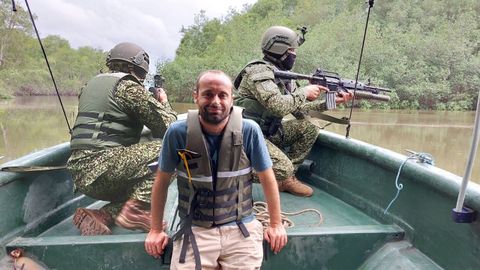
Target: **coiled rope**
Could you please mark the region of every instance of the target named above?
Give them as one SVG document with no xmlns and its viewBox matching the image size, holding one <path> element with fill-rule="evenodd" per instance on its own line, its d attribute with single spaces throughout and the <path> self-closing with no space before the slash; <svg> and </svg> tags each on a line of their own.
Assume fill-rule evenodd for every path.
<svg viewBox="0 0 480 270">
<path fill-rule="evenodd" d="M 320 211 L 316 209 L 311 208 L 307 208 L 299 211 L 293 212 L 281 212 L 281 219 L 282 225 L 286 228 L 290 228 L 295 226 L 294 222 L 290 220 L 287 216 L 293 216 L 303 214 L 308 212 L 312 212 L 317 214 L 319 218 L 319 222 L 311 225 L 312 226 L 320 226 L 323 222 L 323 217 Z M 270 223 L 270 219 L 266 202 L 260 201 L 255 201 L 253 208 L 254 214 L 258 220 L 262 223 L 264 230 L 268 227 Z"/>
</svg>

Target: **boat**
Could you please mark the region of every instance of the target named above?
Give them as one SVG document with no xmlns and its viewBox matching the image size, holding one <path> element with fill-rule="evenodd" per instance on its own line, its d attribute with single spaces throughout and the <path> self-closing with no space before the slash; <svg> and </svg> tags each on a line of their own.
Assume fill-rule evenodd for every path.
<svg viewBox="0 0 480 270">
<path fill-rule="evenodd" d="M 321 221 L 317 213 L 311 212 L 288 217 L 295 225 L 287 229 L 288 245 L 278 254 L 273 254 L 265 244 L 263 269 L 480 269 L 480 224 L 476 221 L 469 223 L 458 223 L 453 221 L 451 215 L 461 184 L 461 177 L 412 158 L 389 150 L 326 131 L 320 131 L 313 149 L 298 171 L 297 176 L 314 188 L 314 196 L 309 198 L 300 198 L 287 193 L 281 193 L 282 211 L 292 212 L 316 208 L 321 214 Z M 161 259 L 155 259 L 147 254 L 144 249 L 145 233 L 114 227 L 112 235 L 82 236 L 72 223 L 73 212 L 79 207 L 98 208 L 106 203 L 75 192 L 70 174 L 64 166 L 70 154 L 69 143 L 64 143 L 4 164 L 0 176 L 0 217 L 0 258 L 9 256 L 14 251 L 21 251 L 24 256 L 40 263 L 47 269 L 169 269 L 170 248 Z M 465 208 L 476 214 L 480 209 L 480 185 L 470 182 L 465 193 Z M 177 189 L 175 180 L 169 188 L 165 217 L 169 225 L 175 223 Z M 254 183 L 254 201 L 264 201 L 260 185 Z M 397 192 L 396 183 L 404 185 L 393 202 Z"/>
<path fill-rule="evenodd" d="M 480 269 L 480 223 L 475 219 L 480 207 L 480 185 L 468 182 L 473 159 L 471 153 L 464 179 L 434 166 L 428 155 L 414 152 L 408 156 L 321 129 L 315 144 L 304 163 L 298 168 L 297 177 L 314 188 L 314 196 L 306 198 L 297 197 L 287 193 L 280 193 L 281 206 L 292 225 L 287 229 L 288 243 L 279 254 L 273 254 L 265 242 L 262 269 L 430 269 Z M 171 246 L 167 247 L 165 254 L 159 260 L 149 256 L 144 249 L 145 233 L 113 227 L 111 235 L 82 236 L 72 222 L 73 213 L 80 207 L 98 209 L 108 202 L 95 200 L 75 191 L 71 176 L 65 166 L 70 154 L 69 143 L 63 143 L 3 164 L 0 173 L 0 269 L 72 269 L 169 269 Z M 179 219 L 176 212 L 178 194 L 175 180 L 170 184 L 164 217 L 169 225 L 168 233 L 172 234 Z M 480 99 L 477 105 L 476 127 L 471 152 L 475 154 L 478 142 Z M 253 198 L 255 202 L 264 202 L 261 185 L 254 183 Z M 21 259 L 34 265 L 30 268 L 18 263 Z M 369 1 L 369 14 L 374 1 Z M 364 40 L 368 23 L 367 15 Z"/>
</svg>

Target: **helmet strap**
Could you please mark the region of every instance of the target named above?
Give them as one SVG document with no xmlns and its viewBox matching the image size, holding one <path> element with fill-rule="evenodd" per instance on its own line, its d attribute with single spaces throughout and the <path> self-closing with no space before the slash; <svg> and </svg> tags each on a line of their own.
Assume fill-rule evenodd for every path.
<svg viewBox="0 0 480 270">
<path fill-rule="evenodd" d="M 263 59 L 274 64 L 275 66 L 281 70 L 290 70 L 292 65 L 288 67 L 284 65 L 284 61 L 286 60 L 289 55 L 288 51 L 286 52 L 282 55 L 273 54 L 266 51 L 264 51 L 264 57 Z"/>
<path fill-rule="evenodd" d="M 129 64 L 129 73 L 136 77 L 140 82 L 143 82 L 145 78 L 147 73 L 141 68 L 137 66 Z"/>
<path fill-rule="evenodd" d="M 281 61 L 276 54 L 275 56 L 270 53 L 266 51 L 264 51 L 264 57 L 263 59 L 274 64 L 274 65 L 280 69 L 282 69 L 282 66 Z"/>
</svg>

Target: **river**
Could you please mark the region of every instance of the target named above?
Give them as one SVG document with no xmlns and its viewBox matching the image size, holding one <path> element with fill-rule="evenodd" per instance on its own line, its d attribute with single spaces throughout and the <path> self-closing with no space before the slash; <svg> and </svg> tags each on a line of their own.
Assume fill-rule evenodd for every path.
<svg viewBox="0 0 480 270">
<path fill-rule="evenodd" d="M 475 112 L 415 111 L 367 111 L 355 110 L 352 119 L 353 124 L 350 133 L 350 137 L 380 146 L 407 155 L 406 148 L 418 152 L 425 152 L 433 155 L 437 167 L 450 171 L 458 175 L 463 176 L 471 142 Z M 57 97 L 18 97 L 11 100 L 0 100 L 0 164 L 37 150 L 70 140 L 69 139 L 68 129 Z M 62 97 L 69 122 L 73 126 L 77 103 L 77 97 Z M 477 156 L 471 180 L 480 183 L 480 152 Z M 336 124 L 332 124 L 324 129 L 345 135 L 345 127 Z M 189 108 L 194 108 L 193 104 L 172 104 L 178 112 L 184 112 Z M 331 115 L 342 116 L 348 116 L 348 111 L 336 111 Z"/>
</svg>

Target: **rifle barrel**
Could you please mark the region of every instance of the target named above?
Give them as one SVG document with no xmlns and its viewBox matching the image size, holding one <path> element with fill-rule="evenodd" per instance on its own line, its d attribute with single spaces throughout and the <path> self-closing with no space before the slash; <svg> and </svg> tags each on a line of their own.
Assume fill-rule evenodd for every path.
<svg viewBox="0 0 480 270">
<path fill-rule="evenodd" d="M 274 72 L 274 76 L 278 78 L 286 79 L 299 80 L 299 79 L 306 80 L 310 80 L 316 78 L 313 76 L 311 76 L 297 73 L 286 71 L 275 70 Z"/>
<path fill-rule="evenodd" d="M 276 78 L 298 80 L 308 80 L 311 82 L 325 82 L 325 86 L 329 87 L 330 90 L 337 88 L 335 87 L 332 88 L 328 86 L 337 85 L 341 89 L 352 92 L 355 84 L 355 80 L 345 79 L 341 79 L 333 77 L 323 77 L 306 75 L 287 71 L 274 70 L 274 75 Z M 391 92 L 391 90 L 385 88 L 369 86 L 357 81 L 357 89 L 355 92 L 357 98 L 374 100 L 385 101 L 387 102 L 390 101 L 390 96 L 378 94 L 379 91 L 386 92 Z"/>
<path fill-rule="evenodd" d="M 374 94 L 368 91 L 356 90 L 355 93 L 356 98 L 383 101 L 387 102 L 390 101 L 390 96 L 378 94 Z M 352 93 L 354 92 L 352 91 L 351 91 Z"/>
<path fill-rule="evenodd" d="M 375 87 L 367 85 L 365 85 L 365 89 L 374 92 L 378 91 L 383 92 L 391 92 L 393 91 L 387 88 L 379 87 Z"/>
</svg>

